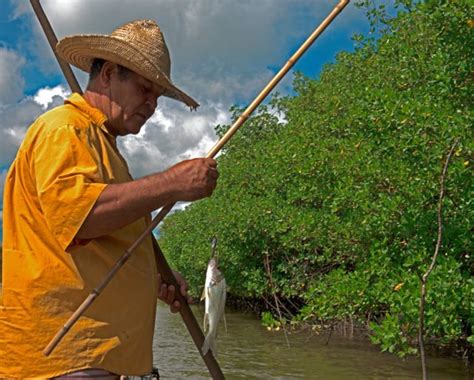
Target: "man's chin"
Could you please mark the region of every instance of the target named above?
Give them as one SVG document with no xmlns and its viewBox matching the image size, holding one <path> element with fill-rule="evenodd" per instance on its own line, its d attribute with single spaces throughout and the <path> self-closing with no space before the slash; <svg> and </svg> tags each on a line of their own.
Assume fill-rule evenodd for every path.
<svg viewBox="0 0 474 380">
<path fill-rule="evenodd" d="M 124 134 L 122 135 L 130 135 L 128 134 L 136 135 L 140 132 L 145 123 L 141 123 L 143 124 L 136 125 L 132 125 L 127 128 L 126 129 Z"/>
</svg>

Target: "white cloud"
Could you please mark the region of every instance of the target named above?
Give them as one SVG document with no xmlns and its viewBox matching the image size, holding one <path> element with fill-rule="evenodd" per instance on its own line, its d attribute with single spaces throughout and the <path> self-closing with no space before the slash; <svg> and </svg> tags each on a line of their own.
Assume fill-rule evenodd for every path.
<svg viewBox="0 0 474 380">
<path fill-rule="evenodd" d="M 20 100 L 23 94 L 24 80 L 21 74 L 21 68 L 25 63 L 25 59 L 16 52 L 5 48 L 0 48 L 0 105 L 12 104 Z"/>
<path fill-rule="evenodd" d="M 46 110 L 55 100 L 57 96 L 62 100 L 66 98 L 70 94 L 70 90 L 66 89 L 63 85 L 59 85 L 52 88 L 48 87 L 42 88 L 39 90 L 33 98 L 35 102 L 41 105 Z"/>
<path fill-rule="evenodd" d="M 204 156 L 215 142 L 214 127 L 218 124 L 229 123 L 229 116 L 226 109 L 220 104 L 207 105 L 192 113 L 171 100 L 162 102 L 158 109 L 142 129 L 138 135 L 121 138 L 118 145 L 129 163 L 132 174 L 137 178 L 150 173 L 162 171 L 184 159 Z"/>
</svg>

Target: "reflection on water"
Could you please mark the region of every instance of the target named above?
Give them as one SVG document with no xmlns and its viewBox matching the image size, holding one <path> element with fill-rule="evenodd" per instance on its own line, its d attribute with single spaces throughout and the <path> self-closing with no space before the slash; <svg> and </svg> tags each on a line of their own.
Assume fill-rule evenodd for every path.
<svg viewBox="0 0 474 380">
<path fill-rule="evenodd" d="M 378 352 L 378 348 L 360 340 L 332 336 L 328 343 L 327 336 L 310 336 L 307 332 L 289 334 L 290 348 L 287 347 L 283 332 L 268 332 L 255 316 L 227 310 L 226 314 L 228 329 L 226 333 L 222 322 L 219 330 L 217 359 L 227 379 L 319 379 L 323 380 L 360 379 L 421 379 L 421 373 L 419 358 L 400 359 L 392 355 Z M 157 316 L 157 325 L 154 342 L 154 360 L 162 379 L 210 379 L 209 374 L 179 314 L 171 314 L 165 306 L 159 305 Z M 428 358 L 428 372 L 430 380 L 473 379 L 467 373 L 463 364 L 459 361 L 451 359 Z M 203 315 L 203 307 L 192 307 L 196 317 L 201 323 Z"/>
</svg>

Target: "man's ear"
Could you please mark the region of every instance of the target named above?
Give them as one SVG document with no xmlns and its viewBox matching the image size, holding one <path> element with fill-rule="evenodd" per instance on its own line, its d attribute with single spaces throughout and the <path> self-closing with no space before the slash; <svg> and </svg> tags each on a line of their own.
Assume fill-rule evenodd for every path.
<svg viewBox="0 0 474 380">
<path fill-rule="evenodd" d="M 99 82 L 100 80 L 101 87 L 106 88 L 110 87 L 110 81 L 111 83 L 112 76 L 116 74 L 118 70 L 118 68 L 117 64 L 107 61 L 103 64 L 103 65 L 100 72 L 98 76 Z"/>
</svg>

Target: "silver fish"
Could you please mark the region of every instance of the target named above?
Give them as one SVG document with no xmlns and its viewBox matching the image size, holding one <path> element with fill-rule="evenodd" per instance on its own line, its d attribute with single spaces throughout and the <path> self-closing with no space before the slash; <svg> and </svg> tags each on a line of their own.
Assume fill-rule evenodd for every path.
<svg viewBox="0 0 474 380">
<path fill-rule="evenodd" d="M 217 336 L 218 325 L 222 317 L 224 317 L 224 323 L 226 324 L 224 312 L 226 299 L 226 282 L 222 272 L 218 269 L 217 257 L 212 257 L 209 262 L 207 267 L 205 285 L 201 299 L 205 299 L 205 310 L 203 326 L 207 334 L 201 349 L 202 355 L 206 355 L 209 349 L 211 349 L 214 355 L 217 355 L 217 344 L 216 340 Z M 215 250 L 215 239 L 213 242 L 213 247 Z"/>
</svg>

